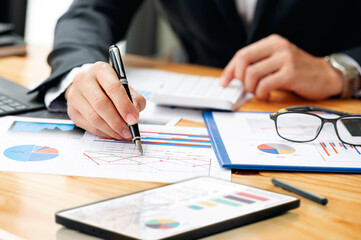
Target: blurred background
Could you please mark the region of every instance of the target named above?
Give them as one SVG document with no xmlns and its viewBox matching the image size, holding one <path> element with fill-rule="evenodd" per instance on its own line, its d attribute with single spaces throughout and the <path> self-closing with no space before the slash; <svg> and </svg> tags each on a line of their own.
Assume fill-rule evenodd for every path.
<svg viewBox="0 0 361 240">
<path fill-rule="evenodd" d="M 54 31 L 57 20 L 69 7 L 74 0 L 0 0 L 0 22 L 7 23 L 15 23 L 15 32 L 23 36 L 27 44 L 32 45 L 37 45 L 51 47 L 53 43 Z M 185 59 L 180 50 L 179 42 L 171 30 L 168 24 L 160 15 L 156 13 L 157 5 L 157 0 L 145 0 L 142 6 L 133 22 L 126 40 L 119 44 L 123 52 L 150 57 L 158 58 L 163 60 L 180 61 L 184 61 Z"/>
</svg>

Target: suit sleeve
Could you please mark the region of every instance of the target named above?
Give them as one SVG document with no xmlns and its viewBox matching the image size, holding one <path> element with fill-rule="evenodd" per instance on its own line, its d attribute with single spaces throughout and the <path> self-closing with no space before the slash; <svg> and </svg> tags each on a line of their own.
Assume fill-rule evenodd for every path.
<svg viewBox="0 0 361 240">
<path fill-rule="evenodd" d="M 124 38 L 129 25 L 132 18 L 142 2 L 142 0 L 75 0 L 66 13 L 58 20 L 55 31 L 54 44 L 53 50 L 49 55 L 47 60 L 52 69 L 51 76 L 31 92 L 39 91 L 39 99 L 43 99 L 46 91 L 58 83 L 65 74 L 75 67 L 88 63 L 92 63 L 98 61 L 108 61 L 108 47 Z"/>
</svg>

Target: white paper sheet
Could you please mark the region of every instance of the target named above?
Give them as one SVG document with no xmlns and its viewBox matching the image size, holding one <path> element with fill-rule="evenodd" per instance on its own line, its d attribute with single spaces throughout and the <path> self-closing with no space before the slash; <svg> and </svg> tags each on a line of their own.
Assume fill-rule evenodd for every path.
<svg viewBox="0 0 361 240">
<path fill-rule="evenodd" d="M 211 147 L 206 129 L 198 128 L 187 128 L 150 125 L 140 125 L 143 145 L 144 155 L 140 156 L 133 143 L 116 141 L 111 139 L 103 139 L 76 128 L 70 120 L 58 120 L 12 117 L 4 117 L 0 121 L 2 127 L 0 151 L 0 171 L 15 171 L 93 177 L 123 179 L 162 182 L 173 182 L 198 176 L 212 176 L 224 179 L 230 180 L 231 174 L 229 170 L 221 169 Z"/>
</svg>

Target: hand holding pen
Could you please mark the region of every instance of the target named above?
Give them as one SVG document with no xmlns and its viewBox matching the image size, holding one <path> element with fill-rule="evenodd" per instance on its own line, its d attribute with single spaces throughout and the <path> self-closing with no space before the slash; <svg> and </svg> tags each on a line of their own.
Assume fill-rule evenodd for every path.
<svg viewBox="0 0 361 240">
<path fill-rule="evenodd" d="M 78 71 L 73 78 L 73 82 L 68 88 L 65 93 L 65 97 L 67 101 L 67 111 L 69 116 L 77 126 L 82 128 L 98 136 L 117 139 L 121 140 L 126 139 L 131 139 L 131 133 L 128 126 L 137 123 L 139 114 L 144 108 L 146 103 L 144 97 L 137 93 L 130 87 L 128 87 L 133 98 L 134 105 L 130 100 L 125 89 L 122 85 L 113 68 L 109 63 L 101 62 L 96 63 L 84 65 L 81 70 L 73 69 Z"/>
<path fill-rule="evenodd" d="M 125 71 L 120 52 L 117 46 L 116 45 L 112 45 L 109 49 L 109 59 L 112 66 L 116 73 L 128 96 L 130 101 L 133 103 L 132 97 L 130 92 L 129 89 Z M 143 153 L 143 149 L 141 143 L 141 139 L 138 124 L 136 123 L 128 126 L 131 132 L 132 140 L 136 145 L 137 148 L 142 155 Z"/>
</svg>

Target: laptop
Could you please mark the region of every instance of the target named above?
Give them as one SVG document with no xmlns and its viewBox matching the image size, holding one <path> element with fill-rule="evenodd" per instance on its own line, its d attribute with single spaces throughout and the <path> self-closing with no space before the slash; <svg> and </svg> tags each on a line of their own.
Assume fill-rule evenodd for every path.
<svg viewBox="0 0 361 240">
<path fill-rule="evenodd" d="M 11 115 L 17 114 L 44 109 L 45 107 L 44 103 L 36 100 L 37 93 L 28 94 L 29 90 L 26 88 L 15 83 L 0 77 L 0 116 Z"/>
</svg>

